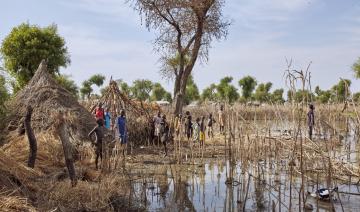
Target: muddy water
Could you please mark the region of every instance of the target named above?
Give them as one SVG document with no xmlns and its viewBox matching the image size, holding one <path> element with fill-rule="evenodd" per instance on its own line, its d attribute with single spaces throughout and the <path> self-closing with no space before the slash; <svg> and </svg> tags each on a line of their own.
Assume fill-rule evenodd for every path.
<svg viewBox="0 0 360 212">
<path fill-rule="evenodd" d="M 289 189 L 289 177 L 284 170 L 278 174 L 273 171 L 262 172 L 258 170 L 247 169 L 250 171 L 242 172 L 241 165 L 235 165 L 232 174 L 233 178 L 231 180 L 230 162 L 225 163 L 220 160 L 213 160 L 201 165 L 152 165 L 137 169 L 131 170 L 141 175 L 151 172 L 151 177 L 141 179 L 133 182 L 134 193 L 132 194 L 150 211 L 241 211 L 245 208 L 246 211 L 271 211 L 274 206 L 277 210 L 288 211 L 290 198 Z M 360 211 L 360 196 L 340 194 L 340 198 L 334 199 L 333 203 L 337 211 L 341 211 L 341 203 L 346 211 Z M 314 208 L 318 207 L 322 211 L 327 211 L 331 209 L 331 203 L 327 202 L 317 201 L 315 198 L 309 197 L 307 203 L 311 204 Z M 295 187 L 292 192 L 292 209 L 298 212 L 298 204 L 297 200 L 300 180 L 295 178 Z M 359 187 L 352 185 L 340 185 L 339 190 L 344 192 L 359 193 Z M 306 191 L 314 191 L 317 185 L 309 185 Z M 263 164 L 264 169 L 267 165 Z M 249 173 L 253 174 L 249 177 Z M 319 187 L 323 187 L 320 183 Z"/>
<path fill-rule="evenodd" d="M 292 183 L 286 160 L 277 160 L 271 158 L 261 161 L 243 164 L 235 158 L 230 159 L 224 156 L 217 158 L 209 158 L 201 160 L 189 161 L 185 160 L 181 165 L 169 162 L 163 163 L 145 163 L 130 168 L 130 175 L 136 176 L 132 182 L 133 187 L 132 196 L 149 211 L 275 211 L 303 211 L 303 207 L 299 209 L 299 202 L 300 178 L 293 176 Z M 305 202 L 316 211 L 331 211 L 332 204 L 336 211 L 360 211 L 360 194 L 360 187 L 352 183 L 344 183 L 336 182 L 340 192 L 353 193 L 349 194 L 340 193 L 338 197 L 336 193 L 331 201 L 320 201 L 308 195 Z M 350 131 L 342 133 L 341 141 L 342 145 L 333 150 L 332 154 L 345 161 L 359 165 L 359 144 L 354 133 Z M 326 188 L 326 180 L 320 178 L 317 183 L 310 180 L 305 186 L 305 191 L 315 192 L 317 188 Z M 324 129 L 320 129 L 315 139 L 324 140 L 328 138 Z M 280 134 L 284 132 L 274 125 L 271 129 L 271 134 Z M 314 180 L 317 176 L 311 176 Z"/>
</svg>

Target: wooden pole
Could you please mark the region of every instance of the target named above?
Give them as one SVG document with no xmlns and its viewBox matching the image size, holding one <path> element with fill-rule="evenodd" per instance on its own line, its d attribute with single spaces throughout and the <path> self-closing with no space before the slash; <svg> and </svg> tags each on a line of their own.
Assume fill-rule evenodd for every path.
<svg viewBox="0 0 360 212">
<path fill-rule="evenodd" d="M 33 110 L 34 109 L 30 106 L 28 106 L 24 121 L 24 125 L 26 134 L 28 138 L 29 144 L 29 150 L 28 167 L 33 168 L 34 168 L 36 159 L 37 151 L 37 141 L 32 128 L 31 125 L 31 118 Z"/>
<path fill-rule="evenodd" d="M 60 139 L 62 143 L 64 154 L 65 161 L 68 171 L 72 186 L 75 187 L 77 183 L 76 174 L 75 170 L 73 157 L 72 152 L 72 146 L 69 140 L 69 138 L 68 134 L 66 130 L 66 126 L 64 118 L 62 113 L 60 112 L 58 115 L 58 125 L 56 128 Z"/>
</svg>

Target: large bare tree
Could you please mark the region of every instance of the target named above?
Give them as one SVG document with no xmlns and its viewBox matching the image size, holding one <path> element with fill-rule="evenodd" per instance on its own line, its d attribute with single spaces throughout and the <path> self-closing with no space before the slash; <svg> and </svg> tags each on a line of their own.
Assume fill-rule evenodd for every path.
<svg viewBox="0 0 360 212">
<path fill-rule="evenodd" d="M 128 0 L 136 11 L 138 11 L 148 29 L 155 29 L 158 33 L 154 43 L 155 50 L 161 53 L 161 60 L 163 63 L 163 73 L 172 76 L 175 80 L 174 90 L 175 108 L 174 113 L 177 114 L 182 111 L 187 81 L 198 58 L 202 61 L 208 61 L 208 51 L 213 40 L 219 40 L 226 37 L 230 22 L 223 17 L 222 12 L 222 8 L 225 2 L 224 0 Z M 176 64 L 174 67 L 174 58 L 176 58 Z"/>
</svg>

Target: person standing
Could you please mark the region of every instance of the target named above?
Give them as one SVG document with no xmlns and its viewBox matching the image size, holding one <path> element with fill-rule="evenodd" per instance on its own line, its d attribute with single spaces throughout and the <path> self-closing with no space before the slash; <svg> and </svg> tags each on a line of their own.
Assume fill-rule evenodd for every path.
<svg viewBox="0 0 360 212">
<path fill-rule="evenodd" d="M 314 105 L 310 104 L 309 105 L 309 110 L 307 114 L 308 131 L 308 135 L 310 140 L 312 140 L 313 131 L 315 124 L 314 109 Z"/>
<path fill-rule="evenodd" d="M 225 127 L 226 119 L 224 110 L 224 106 L 222 105 L 221 104 L 220 109 L 218 113 L 218 118 L 220 130 L 220 133 L 224 133 L 225 131 Z"/>
<path fill-rule="evenodd" d="M 213 125 L 215 123 L 216 123 L 215 119 L 213 117 L 212 113 L 210 113 L 208 119 L 207 125 L 208 131 L 208 137 L 214 138 Z"/>
<path fill-rule="evenodd" d="M 125 112 L 126 111 L 122 110 L 120 112 L 120 116 L 117 117 L 116 123 L 116 127 L 118 128 L 120 144 L 121 146 L 121 150 L 124 157 L 125 157 L 127 149 L 128 136 L 127 133 L 127 122 Z"/>
<path fill-rule="evenodd" d="M 95 164 L 97 170 L 98 168 L 98 159 L 102 160 L 102 147 L 104 136 L 104 126 L 102 118 L 97 120 L 97 125 L 88 135 L 91 140 L 91 136 L 95 133 L 96 137 L 96 139 L 95 143 L 93 143 L 95 146 L 95 155 L 96 153 Z"/>
<path fill-rule="evenodd" d="M 102 106 L 102 103 L 100 102 L 95 110 L 95 112 L 94 112 L 96 120 L 100 120 L 99 119 L 103 120 L 103 124 L 104 122 L 105 116 L 105 112 Z"/>
<path fill-rule="evenodd" d="M 111 114 L 109 110 L 109 108 L 107 108 L 105 112 L 105 116 L 104 114 L 105 120 L 105 126 L 107 129 L 111 129 Z"/>
<path fill-rule="evenodd" d="M 205 123 L 205 116 L 202 116 L 200 124 L 200 146 L 203 147 L 204 147 L 205 139 L 206 124 Z"/>
<path fill-rule="evenodd" d="M 157 144 L 159 144 L 160 138 L 160 134 L 161 122 L 162 120 L 160 110 L 154 118 L 153 117 L 154 129 L 154 139 L 158 140 L 157 141 Z"/>
<path fill-rule="evenodd" d="M 199 143 L 200 141 L 200 118 L 196 118 L 196 120 L 193 127 L 193 139 L 195 143 Z"/>
<path fill-rule="evenodd" d="M 193 130 L 192 117 L 190 114 L 188 117 L 187 115 L 187 120 L 185 121 L 185 125 L 186 135 L 189 142 L 190 140 L 190 139 L 193 135 Z"/>
<path fill-rule="evenodd" d="M 184 120 L 185 118 L 184 127 L 184 132 L 186 137 L 188 134 L 188 130 L 189 128 L 188 123 L 189 125 L 188 120 L 190 115 L 191 116 L 190 112 L 188 111 L 186 111 L 185 114 Z"/>
<path fill-rule="evenodd" d="M 160 139 L 164 147 L 165 154 L 164 157 L 166 157 L 168 153 L 167 150 L 167 143 L 170 137 L 170 129 L 169 125 L 166 120 L 166 116 L 165 113 L 162 117 L 160 125 Z"/>
<path fill-rule="evenodd" d="M 182 124 L 182 114 L 178 114 L 178 116 L 176 116 L 175 121 L 175 127 L 174 125 L 175 129 L 175 133 L 177 137 L 180 135 Z"/>
</svg>

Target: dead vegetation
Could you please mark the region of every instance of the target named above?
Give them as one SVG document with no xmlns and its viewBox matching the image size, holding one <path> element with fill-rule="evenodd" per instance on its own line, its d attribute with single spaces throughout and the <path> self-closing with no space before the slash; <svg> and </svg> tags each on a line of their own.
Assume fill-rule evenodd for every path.
<svg viewBox="0 0 360 212">
<path fill-rule="evenodd" d="M 93 149 L 90 145 L 88 134 L 96 124 L 94 118 L 89 111 L 82 107 L 70 93 L 57 84 L 47 72 L 45 62 L 42 62 L 35 75 L 26 87 L 16 95 L 9 105 L 12 110 L 5 121 L 10 124 L 2 131 L 6 135 L 4 144 L 0 151 L 0 204 L 1 208 L 7 211 L 32 211 L 41 210 L 46 211 L 50 210 L 63 211 L 121 211 L 138 207 L 126 201 L 127 182 L 121 173 L 111 175 L 94 170 L 88 165 L 93 156 Z M 30 147 L 36 150 L 36 160 L 28 164 Z M 32 139 L 36 138 L 36 142 L 29 145 L 28 138 Z M 27 168 L 25 164 L 30 165 L 35 164 L 34 168 Z M 34 109 L 28 113 L 30 105 Z M 26 136 L 24 129 L 30 137 Z M 27 115 L 27 119 L 23 118 Z"/>
</svg>

